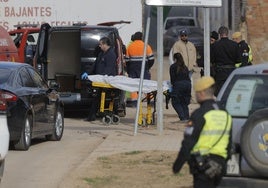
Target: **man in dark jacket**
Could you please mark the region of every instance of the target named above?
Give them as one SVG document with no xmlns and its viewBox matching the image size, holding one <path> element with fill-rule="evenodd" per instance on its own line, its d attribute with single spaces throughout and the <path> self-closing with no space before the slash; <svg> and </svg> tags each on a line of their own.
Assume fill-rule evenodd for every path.
<svg viewBox="0 0 268 188">
<path fill-rule="evenodd" d="M 215 96 L 217 96 L 221 88 L 225 81 L 231 73 L 236 67 L 235 68 L 236 63 L 240 63 L 241 61 L 241 57 L 239 52 L 239 48 L 237 43 L 233 41 L 228 38 L 228 28 L 224 26 L 220 27 L 218 32 L 220 36 L 220 39 L 211 46 L 211 63 L 215 70 L 215 74 L 214 79 L 215 77 L 216 85 Z"/>
<path fill-rule="evenodd" d="M 101 51 L 98 55 L 98 56 L 95 62 L 95 74 L 106 75 L 111 76 L 115 76 L 116 74 L 116 55 L 114 50 L 112 46 L 111 48 L 111 42 L 109 38 L 108 37 L 104 37 L 100 39 L 99 44 Z"/>
<path fill-rule="evenodd" d="M 111 76 L 115 76 L 116 74 L 116 55 L 114 49 L 111 45 L 111 42 L 109 38 L 108 37 L 104 37 L 99 40 L 99 46 L 101 50 L 98 55 L 97 60 L 96 58 L 95 65 L 94 74 L 105 75 Z M 99 101 L 97 100 L 92 100 L 91 106 L 89 109 L 89 114 L 87 120 L 89 121 L 93 121 L 96 119 L 96 115 L 99 105 Z M 87 79 L 87 73 L 85 73 L 82 75 L 82 79 Z"/>
</svg>

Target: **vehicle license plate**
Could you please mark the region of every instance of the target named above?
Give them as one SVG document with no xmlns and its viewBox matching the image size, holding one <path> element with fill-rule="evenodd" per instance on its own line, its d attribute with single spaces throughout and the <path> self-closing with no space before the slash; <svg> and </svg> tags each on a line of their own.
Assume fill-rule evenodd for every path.
<svg viewBox="0 0 268 188">
<path fill-rule="evenodd" d="M 227 175 L 240 175 L 239 159 L 239 154 L 234 154 L 232 155 L 230 160 L 228 160 L 227 165 Z"/>
</svg>

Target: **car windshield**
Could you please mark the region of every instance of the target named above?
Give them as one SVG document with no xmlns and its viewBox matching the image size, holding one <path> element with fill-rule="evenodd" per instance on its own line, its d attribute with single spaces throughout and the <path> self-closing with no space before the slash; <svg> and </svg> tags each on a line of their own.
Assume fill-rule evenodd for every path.
<svg viewBox="0 0 268 188">
<path fill-rule="evenodd" d="M 0 84 L 6 83 L 9 77 L 9 76 L 11 73 L 9 69 L 0 69 Z"/>
<path fill-rule="evenodd" d="M 175 18 L 167 20 L 165 29 L 167 30 L 168 29 L 175 26 L 195 26 L 195 23 L 193 19 L 183 18 Z"/>
<path fill-rule="evenodd" d="M 267 96 L 268 88 L 268 75 L 235 75 L 228 86 L 225 91 L 221 100 L 221 102 L 225 107 L 230 114 L 235 117 L 247 117 L 256 110 L 261 109 L 268 107 L 268 94 Z"/>
</svg>

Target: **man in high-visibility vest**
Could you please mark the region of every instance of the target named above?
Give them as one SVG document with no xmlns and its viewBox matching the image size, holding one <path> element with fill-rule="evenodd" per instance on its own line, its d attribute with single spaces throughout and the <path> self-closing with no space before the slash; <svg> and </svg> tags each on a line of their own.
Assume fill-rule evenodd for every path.
<svg viewBox="0 0 268 188">
<path fill-rule="evenodd" d="M 145 44 L 142 40 L 143 36 L 142 32 L 137 32 L 132 35 L 131 39 L 132 41 L 127 48 L 125 60 L 126 60 L 127 73 L 130 78 L 140 78 L 141 74 L 141 71 L 143 56 Z M 146 53 L 146 58 L 144 74 L 144 79 L 148 79 L 149 80 L 151 79 L 151 75 L 150 70 L 154 63 L 154 56 L 153 51 L 150 45 L 147 44 Z M 138 96 L 137 92 L 134 92 L 130 93 L 130 96 L 127 96 L 127 106 L 136 106 L 136 104 Z"/>
<path fill-rule="evenodd" d="M 232 120 L 230 115 L 215 102 L 214 93 L 215 82 L 213 78 L 209 76 L 205 76 L 198 79 L 194 85 L 197 100 L 201 107 L 194 111 L 190 118 L 189 122 L 186 124 L 186 128 L 184 134 L 184 138 L 182 142 L 182 145 L 177 158 L 173 166 L 173 172 L 178 173 L 187 160 L 190 167 L 190 171 L 193 176 L 194 188 L 215 188 L 220 182 L 226 170 L 227 161 L 230 157 L 231 143 L 231 130 Z"/>
<path fill-rule="evenodd" d="M 240 32 L 235 32 L 234 34 L 233 32 L 232 38 L 236 43 L 237 41 L 237 45 L 238 44 L 241 57 L 241 62 L 236 64 L 236 67 L 240 67 L 245 66 L 252 65 L 252 62 L 253 60 L 251 47 L 244 41 L 246 40 L 242 40 L 242 33 Z"/>
</svg>

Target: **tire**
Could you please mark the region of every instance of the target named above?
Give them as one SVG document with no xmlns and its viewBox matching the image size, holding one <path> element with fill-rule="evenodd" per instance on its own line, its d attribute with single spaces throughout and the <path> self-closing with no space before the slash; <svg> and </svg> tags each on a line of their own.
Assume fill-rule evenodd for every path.
<svg viewBox="0 0 268 188">
<path fill-rule="evenodd" d="M 248 165 L 260 175 L 264 177 L 268 177 L 268 162 L 267 158 L 268 152 L 268 109 L 263 109 L 255 112 L 250 116 L 249 117 L 242 129 L 240 142 L 242 155 L 243 155 Z"/>
<path fill-rule="evenodd" d="M 15 144 L 14 145 L 15 150 L 24 150 L 24 151 L 28 150 L 31 144 L 32 130 L 32 123 L 33 119 L 31 115 L 27 115 L 25 119 L 25 121 L 23 125 L 23 128 L 22 128 L 20 140 Z"/>
<path fill-rule="evenodd" d="M 46 135 L 46 139 L 52 141 L 60 141 L 63 135 L 64 127 L 64 119 L 62 110 L 58 110 L 55 117 L 55 120 L 53 129 L 53 133 L 50 135 Z"/>
</svg>

